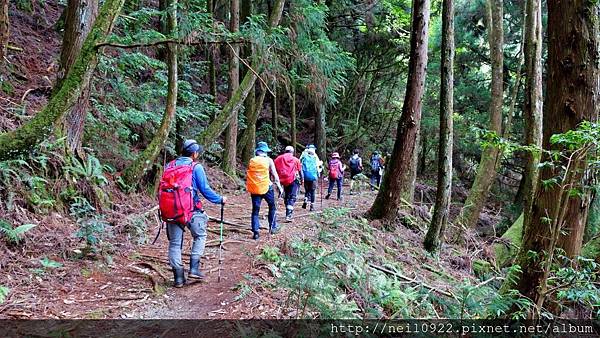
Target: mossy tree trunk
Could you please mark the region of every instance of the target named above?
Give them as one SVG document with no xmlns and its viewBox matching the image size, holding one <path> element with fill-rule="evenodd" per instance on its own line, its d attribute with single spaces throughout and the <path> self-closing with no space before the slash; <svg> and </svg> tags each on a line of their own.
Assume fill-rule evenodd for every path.
<svg viewBox="0 0 600 338">
<path fill-rule="evenodd" d="M 203 132 L 196 137 L 199 143 L 207 145 L 221 135 L 234 116 L 239 111 L 248 95 L 253 88 L 257 78 L 257 74 L 249 70 L 244 77 L 239 87 L 232 95 L 221 111 L 215 117 L 211 123 L 206 128 Z M 284 0 L 276 0 L 269 21 L 270 28 L 276 27 L 279 23 L 281 19 L 285 2 Z M 250 66 L 256 71 L 260 71 L 267 60 L 260 58 L 255 58 Z"/>
<path fill-rule="evenodd" d="M 433 216 L 427 233 L 424 242 L 425 249 L 431 252 L 438 252 L 442 242 L 445 229 L 448 222 L 451 197 L 452 183 L 453 120 L 453 112 L 454 50 L 454 0 L 443 0 L 442 19 L 442 43 L 441 52 L 442 52 L 440 100 L 440 124 L 438 154 L 438 172 L 436 197 Z"/>
<path fill-rule="evenodd" d="M 325 108 L 324 104 L 319 103 L 315 103 L 315 129 L 314 140 L 316 148 L 316 152 L 322 161 L 327 161 L 326 136 L 326 117 Z"/>
<path fill-rule="evenodd" d="M 375 200 L 368 213 L 370 218 L 379 219 L 395 220 L 403 199 L 412 201 L 412 192 L 414 188 L 414 174 L 416 174 L 416 157 L 421 118 L 422 99 L 426 77 L 430 6 L 429 0 L 412 0 L 412 18 L 410 42 L 410 49 L 409 72 L 407 80 L 407 87 L 401 115 L 398 125 L 397 134 L 391 158 L 387 166 L 387 172 L 383 179 L 383 184 L 377 195 Z"/>
<path fill-rule="evenodd" d="M 526 5 L 525 55 L 526 81 L 524 116 L 524 123 L 525 143 L 532 146 L 541 147 L 542 143 L 542 111 L 543 107 L 542 82 L 542 17 L 541 0 L 527 0 Z M 540 161 L 540 155 L 536 153 L 526 153 L 525 158 L 526 162 L 522 180 L 523 180 L 521 192 L 523 199 L 524 224 L 530 224 L 531 210 L 536 189 L 538 170 L 538 165 Z"/>
<path fill-rule="evenodd" d="M 75 61 L 81 50 L 83 44 L 93 25 L 98 13 L 98 0 L 69 0 L 66 10 L 65 21 L 65 28 L 61 53 L 59 71 L 59 75 L 56 88 L 59 88 L 61 83 L 68 75 Z M 81 147 L 85 123 L 89 107 L 90 84 L 88 83 L 82 90 L 81 94 L 72 108 L 65 116 L 64 120 L 57 126 L 57 133 L 66 136 L 66 151 L 72 154 L 76 154 L 83 158 L 84 155 Z"/>
<path fill-rule="evenodd" d="M 599 73 L 598 63 L 599 57 L 597 51 L 599 46 L 598 5 L 586 0 L 548 1 L 548 27 L 547 100 L 544 105 L 543 130 L 543 148 L 549 150 L 561 150 L 560 146 L 551 144 L 550 139 L 552 135 L 575 129 L 583 120 L 596 121 L 598 117 Z M 566 174 L 562 172 L 562 165 L 544 166 L 540 171 L 538 179 L 538 188 L 533 201 L 529 223 L 524 225 L 523 243 L 519 255 L 519 264 L 523 270 L 516 287 L 521 294 L 530 299 L 536 304 L 538 312 L 543 305 L 547 291 L 547 280 L 555 249 L 560 245 L 559 238 L 563 230 L 570 231 L 566 238 L 571 245 L 564 248 L 568 255 L 578 254 L 581 247 L 580 228 L 584 227 L 589 205 L 585 199 L 570 194 L 570 184 L 579 187 L 587 164 L 581 157 L 570 162 L 571 168 Z M 542 186 L 542 182 L 559 177 L 560 184 Z M 542 161 L 549 161 L 548 154 L 543 154 Z"/>
<path fill-rule="evenodd" d="M 103 42 L 111 31 L 115 20 L 119 13 L 123 4 L 123 0 L 106 0 L 103 5 L 96 20 L 81 49 L 68 75 L 61 84 L 59 89 L 51 97 L 46 107 L 33 118 L 16 130 L 0 134 L 0 160 L 10 159 L 20 153 L 27 151 L 47 138 L 52 132 L 56 124 L 63 119 L 80 97 L 83 90 L 89 83 L 97 64 L 97 55 L 98 51 L 96 44 Z"/>
<path fill-rule="evenodd" d="M 278 137 L 279 121 L 278 123 L 279 115 L 278 94 L 277 81 L 275 80 L 272 85 L 273 91 L 275 94 L 272 98 L 271 105 L 271 109 L 272 117 L 271 115 L 272 131 L 272 137 L 275 143 L 277 143 Z M 272 146 L 276 146 L 275 144 Z"/>
<path fill-rule="evenodd" d="M 289 86 L 291 87 L 290 102 L 291 107 L 290 108 L 290 114 L 291 120 L 290 129 L 290 133 L 291 147 L 292 145 L 296 151 L 297 139 L 297 128 L 296 123 L 297 125 L 296 98 L 296 89 L 294 84 L 293 83 Z"/>
<path fill-rule="evenodd" d="M 143 177 L 147 170 L 151 168 L 158 155 L 163 148 L 168 138 L 171 126 L 176 117 L 176 110 L 178 90 L 177 82 L 178 76 L 178 70 L 177 47 L 176 43 L 169 43 L 167 46 L 168 88 L 165 111 L 160 125 L 150 144 L 146 148 L 123 173 L 122 178 L 129 188 L 136 188 L 141 178 Z M 177 0 L 169 0 L 167 18 L 167 26 L 171 36 L 176 38 L 177 32 Z"/>
<path fill-rule="evenodd" d="M 8 9 L 8 0 L 0 0 L 0 66 L 4 64 L 4 58 L 6 54 L 9 40 L 10 32 L 10 27 Z"/>
<path fill-rule="evenodd" d="M 237 147 L 238 125 L 238 111 L 232 111 L 230 120 L 228 126 L 225 131 L 224 149 L 222 163 L 222 169 L 231 175 L 235 173 L 237 161 Z M 236 43 L 231 46 L 229 62 L 229 86 L 228 91 L 230 101 L 233 96 L 234 92 L 239 88 L 239 60 L 238 58 L 240 49 L 238 44 Z M 230 0 L 230 32 L 239 32 L 240 21 L 239 0 Z"/>
<path fill-rule="evenodd" d="M 251 108 L 247 107 L 249 109 L 247 117 L 247 127 L 242 135 L 240 141 L 240 145 L 242 148 L 242 159 L 243 163 L 248 163 L 250 159 L 254 156 L 254 150 L 256 143 L 256 126 L 258 118 L 262 110 L 263 103 L 267 92 L 265 88 L 261 89 L 259 97 L 256 101 Z"/>
<path fill-rule="evenodd" d="M 501 136 L 502 131 L 503 81 L 503 0 L 490 0 L 486 2 L 488 22 L 488 30 L 490 49 L 490 56 L 492 63 L 491 97 L 490 108 L 490 121 L 489 130 Z M 465 228 L 471 228 L 476 225 L 496 175 L 497 166 L 501 155 L 498 147 L 490 146 L 486 146 L 483 150 L 475 179 L 468 196 L 460 213 L 456 222 Z"/>
<path fill-rule="evenodd" d="M 218 56 L 218 47 L 213 44 L 209 44 L 207 48 L 208 56 L 208 77 L 209 89 L 210 93 L 213 98 L 213 102 L 216 103 L 217 97 L 217 91 L 216 68 L 215 62 L 216 63 Z M 206 4 L 207 6 L 207 13 L 213 18 L 215 9 L 214 2 L 217 0 L 207 0 Z"/>
</svg>

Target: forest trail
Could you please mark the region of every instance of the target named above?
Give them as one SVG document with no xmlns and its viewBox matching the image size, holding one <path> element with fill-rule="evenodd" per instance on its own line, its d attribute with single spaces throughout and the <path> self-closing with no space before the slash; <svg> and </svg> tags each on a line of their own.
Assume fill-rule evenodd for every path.
<svg viewBox="0 0 600 338">
<path fill-rule="evenodd" d="M 210 221 L 208 226 L 209 232 L 205 254 L 203 260 L 203 269 L 207 274 L 207 278 L 201 282 L 194 281 L 179 289 L 169 287 L 165 295 L 155 302 L 150 302 L 131 312 L 125 314 L 126 317 L 152 319 L 164 318 L 179 319 L 235 319 L 268 318 L 276 315 L 276 305 L 268 303 L 268 297 L 255 297 L 265 302 L 257 302 L 251 307 L 242 306 L 239 302 L 241 293 L 240 286 L 242 282 L 269 271 L 264 263 L 257 260 L 264 247 L 278 247 L 295 237 L 302 237 L 304 232 L 317 226 L 311 215 L 317 215 L 325 208 L 365 206 L 370 205 L 375 195 L 374 192 L 363 191 L 360 195 L 345 194 L 343 201 L 322 199 L 322 207 L 318 191 L 314 213 L 301 208 L 303 193 L 299 193 L 293 221 L 289 223 L 284 221 L 285 214 L 282 197 L 278 202 L 278 224 L 284 228 L 277 235 L 268 235 L 266 216 L 268 208 L 264 202 L 261 208 L 261 237 L 259 241 L 252 240 L 249 233 L 251 204 L 247 194 L 231 195 L 225 208 L 225 220 L 242 225 L 246 225 L 244 233 L 227 231 L 224 239 L 225 243 L 224 258 L 221 274 L 221 282 L 218 281 L 218 241 L 219 221 Z M 142 257 L 154 259 L 163 266 L 167 265 L 166 255 L 167 247 L 166 239 L 161 237 L 154 246 L 144 245 L 139 251 Z M 184 243 L 184 260 L 187 268 L 189 248 L 191 244 L 191 237 L 187 231 Z M 206 203 L 206 212 L 217 219 L 220 206 Z M 327 182 L 323 182 L 323 191 L 326 195 Z"/>
</svg>

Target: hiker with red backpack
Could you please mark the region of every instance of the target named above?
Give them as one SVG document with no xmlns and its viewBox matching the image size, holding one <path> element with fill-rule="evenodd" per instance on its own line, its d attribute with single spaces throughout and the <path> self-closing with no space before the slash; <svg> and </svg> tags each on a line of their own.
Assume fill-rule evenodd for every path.
<svg viewBox="0 0 600 338">
<path fill-rule="evenodd" d="M 294 146 L 287 146 L 284 153 L 278 156 L 274 161 L 275 167 L 279 176 L 280 181 L 284 189 L 284 203 L 286 207 L 286 221 L 290 222 L 293 214 L 294 206 L 296 201 L 299 188 L 304 182 L 300 160 L 294 156 Z"/>
<path fill-rule="evenodd" d="M 173 270 L 175 287 L 182 287 L 186 282 L 182 260 L 183 237 L 185 228 L 189 228 L 193 238 L 190 259 L 190 266 L 188 277 L 192 279 L 202 279 L 206 276 L 201 270 L 201 258 L 204 252 L 206 240 L 208 215 L 204 212 L 200 196 L 201 195 L 209 201 L 216 204 L 225 204 L 227 198 L 214 192 L 209 185 L 203 166 L 197 161 L 203 148 L 194 140 L 186 140 L 182 146 L 181 156 L 167 164 L 161 179 L 158 193 L 160 214 L 163 221 L 167 222 L 167 236 L 169 240 L 168 255 L 169 263 Z"/>
<path fill-rule="evenodd" d="M 254 157 L 250 160 L 247 171 L 247 182 L 246 180 L 247 191 L 251 194 L 252 206 L 252 216 L 251 223 L 254 240 L 258 240 L 260 224 L 259 217 L 260 208 L 263 198 L 267 203 L 269 208 L 268 219 L 271 234 L 275 234 L 279 232 L 276 219 L 276 202 L 277 198 L 273 186 L 275 184 L 279 191 L 279 196 L 283 191 L 275 165 L 272 159 L 267 156 L 271 151 L 266 142 L 258 142 Z"/>
<path fill-rule="evenodd" d="M 328 164 L 328 168 L 329 174 L 328 173 L 329 183 L 328 190 L 325 199 L 329 199 L 335 185 L 337 185 L 337 199 L 341 201 L 342 199 L 342 188 L 343 178 L 344 172 L 346 168 L 344 164 L 340 160 L 340 156 L 338 152 L 333 152 L 330 159 Z"/>
</svg>

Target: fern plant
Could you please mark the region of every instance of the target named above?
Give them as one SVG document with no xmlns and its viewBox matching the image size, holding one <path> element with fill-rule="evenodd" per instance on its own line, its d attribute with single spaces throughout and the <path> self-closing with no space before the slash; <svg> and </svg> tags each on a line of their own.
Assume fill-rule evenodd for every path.
<svg viewBox="0 0 600 338">
<path fill-rule="evenodd" d="M 65 171 L 72 176 L 74 181 L 78 178 L 84 179 L 96 185 L 101 186 L 105 185 L 109 182 L 104 175 L 103 171 L 104 167 L 102 166 L 97 158 L 89 154 L 85 162 L 79 160 L 75 158 L 72 158 L 72 165 L 63 167 Z"/>
<path fill-rule="evenodd" d="M 10 290 L 8 287 L 1 285 L 0 286 L 0 304 L 4 303 L 7 297 L 10 292 Z"/>
<path fill-rule="evenodd" d="M 4 234 L 4 235 L 7 240 L 9 244 L 15 245 L 20 243 L 24 237 L 25 234 L 32 229 L 38 225 L 34 224 L 24 224 L 14 228 L 7 222 L 3 220 L 0 220 L 0 233 Z"/>
</svg>

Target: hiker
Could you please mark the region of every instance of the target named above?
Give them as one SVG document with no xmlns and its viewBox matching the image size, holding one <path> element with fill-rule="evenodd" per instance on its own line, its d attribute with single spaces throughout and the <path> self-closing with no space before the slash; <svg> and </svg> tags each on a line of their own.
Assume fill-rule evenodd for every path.
<svg viewBox="0 0 600 338">
<path fill-rule="evenodd" d="M 375 151 L 371 157 L 370 163 L 371 165 L 371 181 L 370 179 L 371 187 L 371 191 L 373 191 L 375 187 L 379 188 L 380 186 L 382 174 L 383 164 L 383 159 L 379 151 Z"/>
<path fill-rule="evenodd" d="M 182 148 L 181 156 L 167 164 L 159 186 L 159 206 L 162 218 L 167 224 L 167 235 L 169 239 L 168 256 L 174 275 L 174 286 L 178 288 L 185 284 L 184 268 L 182 261 L 182 252 L 184 229 L 188 227 L 193 238 L 190 259 L 190 266 L 188 278 L 195 279 L 202 279 L 206 276 L 201 270 L 201 258 L 205 249 L 208 216 L 204 211 L 200 198 L 200 194 L 209 201 L 216 204 L 225 204 L 227 198 L 216 193 L 210 188 L 204 168 L 197 161 L 203 148 L 194 140 L 190 139 L 185 141 Z M 178 187 L 185 187 L 183 190 Z"/>
<path fill-rule="evenodd" d="M 344 172 L 346 168 L 339 159 L 341 158 L 338 152 L 333 152 L 329 161 L 328 167 L 329 175 L 329 184 L 327 194 L 324 199 L 329 199 L 331 194 L 333 190 L 334 185 L 337 185 L 337 198 L 340 202 L 342 199 L 342 190 L 343 178 Z"/>
<path fill-rule="evenodd" d="M 260 208 L 263 198 L 267 203 L 269 208 L 268 219 L 271 234 L 275 234 L 279 232 L 276 220 L 276 196 L 273 188 L 273 184 L 277 185 L 279 196 L 283 191 L 275 165 L 272 159 L 267 156 L 271 151 L 266 142 L 259 142 L 255 151 L 255 156 L 250 160 L 247 171 L 247 180 L 246 184 L 248 192 L 251 194 L 252 206 L 252 218 L 251 223 L 254 240 L 258 240 L 260 224 L 259 217 Z"/>
<path fill-rule="evenodd" d="M 305 195 L 302 207 L 304 210 L 309 203 L 309 211 L 314 211 L 315 194 L 317 186 L 317 180 L 319 179 L 322 168 L 322 163 L 316 153 L 316 147 L 311 144 L 307 146 L 300 159 L 304 181 Z"/>
<path fill-rule="evenodd" d="M 355 182 L 355 176 L 361 173 L 362 173 L 363 167 L 362 158 L 360 157 L 359 150 L 355 149 L 352 156 L 349 160 L 350 174 L 351 181 L 350 182 L 350 194 L 353 194 L 353 189 Z"/>
<path fill-rule="evenodd" d="M 287 146 L 284 153 L 277 157 L 274 161 L 275 167 L 279 176 L 280 181 L 284 188 L 284 201 L 286 208 L 286 221 L 290 222 L 293 214 L 294 206 L 296 201 L 299 188 L 303 183 L 303 175 L 300 160 L 294 156 L 294 146 Z"/>
</svg>

